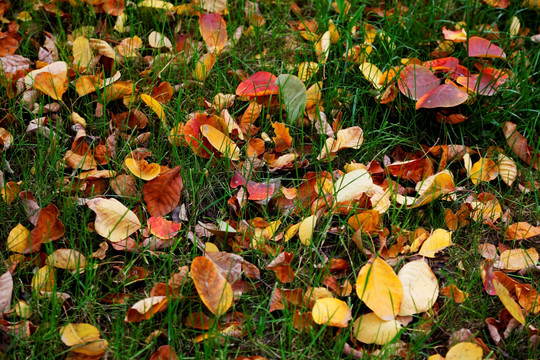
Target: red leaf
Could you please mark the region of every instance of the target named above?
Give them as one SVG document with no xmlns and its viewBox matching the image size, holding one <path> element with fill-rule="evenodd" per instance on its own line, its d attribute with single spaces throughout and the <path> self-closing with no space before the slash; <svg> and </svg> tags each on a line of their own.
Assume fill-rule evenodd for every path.
<svg viewBox="0 0 540 360">
<path fill-rule="evenodd" d="M 240 96 L 244 96 L 253 97 L 260 96 L 277 94 L 279 91 L 279 86 L 275 84 L 278 78 L 272 74 L 268 72 L 261 71 L 256 73 L 246 80 L 241 83 L 236 90 L 236 95 Z"/>
<path fill-rule="evenodd" d="M 182 224 L 173 222 L 165 219 L 162 216 L 156 217 L 153 216 L 148 219 L 148 226 L 149 224 L 151 234 L 152 234 L 161 239 L 170 239 L 175 237 L 175 236 L 181 228 Z"/>
<path fill-rule="evenodd" d="M 180 171 L 182 166 L 177 166 L 145 184 L 142 189 L 144 199 L 147 204 L 148 210 L 151 216 L 163 216 L 169 213 L 178 205 L 183 185 Z"/>
<path fill-rule="evenodd" d="M 440 85 L 440 79 L 435 76 L 431 71 L 424 67 L 419 65 L 408 65 L 400 73 L 398 81 L 398 87 L 402 94 L 414 100 L 417 100 L 436 88 Z"/>
<path fill-rule="evenodd" d="M 453 107 L 463 103 L 468 99 L 468 94 L 464 91 L 460 89 L 455 85 L 451 83 L 447 83 L 439 86 L 433 90 L 423 96 L 417 101 L 416 105 L 416 109 L 425 108 L 449 107 Z"/>
<path fill-rule="evenodd" d="M 199 18 L 199 28 L 204 41 L 206 44 L 210 52 L 218 53 L 222 50 L 226 43 L 228 38 L 226 28 L 226 24 L 222 17 L 217 13 L 213 13 L 209 14 L 205 13 L 202 13 Z"/>
<path fill-rule="evenodd" d="M 488 40 L 480 37 L 470 37 L 468 44 L 468 57 L 476 57 L 499 58 L 506 58 L 506 55 L 502 49 Z"/>
<path fill-rule="evenodd" d="M 247 185 L 247 190 L 249 194 L 248 199 L 257 201 L 264 200 L 271 198 L 274 194 L 277 188 L 277 182 L 257 183 L 250 180 Z"/>
</svg>

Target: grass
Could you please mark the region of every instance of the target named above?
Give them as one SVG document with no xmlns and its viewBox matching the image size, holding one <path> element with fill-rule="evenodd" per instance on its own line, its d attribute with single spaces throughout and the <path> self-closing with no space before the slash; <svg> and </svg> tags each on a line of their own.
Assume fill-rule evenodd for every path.
<svg viewBox="0 0 540 360">
<path fill-rule="evenodd" d="M 59 186 L 64 181 L 74 181 L 70 170 L 60 165 L 74 138 L 67 117 L 75 111 L 87 120 L 86 133 L 103 142 L 111 133 L 109 125 L 110 115 L 129 110 L 119 100 L 105 104 L 103 91 L 80 97 L 70 84 L 53 127 L 57 137 L 53 144 L 52 135 L 24 132 L 30 120 L 46 115 L 43 107 L 53 100 L 44 95 L 37 99 L 36 115 L 17 97 L 0 96 L 0 124 L 14 135 L 12 147 L 1 152 L 4 181 L 22 181 L 21 190 L 31 191 L 40 207 L 55 203 L 67 232 L 60 240 L 43 245 L 40 253 L 30 255 L 14 270 L 14 299 L 26 301 L 30 307 L 30 321 L 37 327 L 31 336 L 6 334 L 0 349 L 7 358 L 65 359 L 70 351 L 61 341 L 58 329 L 68 323 L 93 323 L 109 343 L 107 355 L 110 359 L 148 358 L 162 345 L 171 344 L 181 359 L 228 358 L 259 355 L 268 358 L 347 358 L 342 351 L 346 343 L 352 344 L 352 325 L 342 329 L 316 325 L 304 334 L 294 326 L 295 309 L 268 311 L 272 293 L 277 289 L 303 289 L 326 286 L 319 265 L 332 258 L 347 260 L 351 269 L 338 281 L 355 283 L 358 272 L 369 258 L 355 246 L 346 216 L 327 214 L 318 222 L 311 245 L 303 246 L 297 238 L 282 244 L 284 251 L 294 252 L 295 281 L 282 285 L 266 267 L 273 258 L 255 248 L 243 249 L 239 255 L 261 269 L 261 281 L 246 280 L 247 290 L 235 301 L 234 310 L 248 315 L 241 334 L 219 335 L 196 344 L 193 339 L 204 332 L 183 325 L 188 314 L 206 310 L 191 281 L 185 283 L 178 298 L 170 300 L 168 309 L 141 323 L 124 323 L 127 310 L 138 300 L 146 298 L 154 284 L 164 281 L 203 252 L 189 239 L 198 222 L 214 223 L 218 220 L 249 221 L 259 216 L 267 221 L 282 220 L 278 234 L 310 214 L 309 209 L 295 215 L 281 214 L 273 207 L 249 201 L 238 217 L 226 202 L 237 192 L 228 185 L 235 170 L 227 158 L 201 159 L 188 147 L 171 146 L 156 116 L 140 100 L 133 105 L 150 117 L 148 149 L 152 152 L 151 161 L 171 167 L 182 165 L 183 188 L 181 201 L 188 215 L 176 242 L 168 250 L 131 253 L 109 249 L 104 260 L 90 257 L 104 239 L 88 228 L 96 216 L 86 205 L 79 206 L 76 198 L 93 196 Z M 332 162 L 315 161 L 327 138 L 317 134 L 312 126 L 289 125 L 295 148 L 304 148 L 309 167 L 271 173 L 266 167 L 251 170 L 254 182 L 281 178 L 281 185 L 299 187 L 306 172 L 336 171 L 352 160 L 366 164 L 374 159 L 382 163 L 398 146 L 412 152 L 437 144 L 468 145 L 484 154 L 489 146 L 499 146 L 517 162 L 522 181 L 539 181 L 538 173 L 515 157 L 506 143 L 500 127 L 506 119 L 515 123 L 537 153 L 540 149 L 538 46 L 527 38 L 540 27 L 537 12 L 512 1 L 507 9 L 497 9 L 476 1 L 402 1 L 409 11 L 381 17 L 368 15 L 367 8 L 377 6 L 377 2 L 352 2 L 348 15 L 336 13 L 328 1 L 298 1 L 306 20 L 316 19 L 321 35 L 333 20 L 340 34 L 339 43 L 331 45 L 328 60 L 305 87 L 323 80 L 324 111 L 331 124 L 336 111 L 342 111 L 342 127 L 361 126 L 365 141 L 359 150 L 342 150 Z M 138 36 L 145 42 L 140 54 L 155 60 L 148 68 L 141 59 L 113 65 L 111 75 L 120 70 L 123 80 L 133 80 L 143 93 L 149 93 L 153 86 L 166 81 L 179 89 L 164 108 L 171 127 L 185 121 L 190 113 L 205 110 L 200 99 L 211 101 L 217 93 L 233 94 L 240 81 L 229 71 L 244 70 L 248 76 L 258 71 L 296 74 L 299 63 L 317 60 L 313 45 L 291 29 L 288 22 L 296 19 L 287 0 L 261 1 L 258 6 L 267 23 L 242 36 L 236 45 L 218 56 L 218 61 L 202 85 L 190 81 L 196 61 L 203 51 L 169 65 L 156 57 L 162 51 L 148 47 L 148 34 L 156 30 L 174 41 L 176 28 L 181 35 L 193 32 L 195 41 L 200 41 L 197 16 L 168 16 L 156 9 L 126 8 L 128 33 L 120 34 L 112 29 L 117 17 L 94 13 L 87 5 L 64 2 L 58 5 L 69 17 L 43 11 L 31 1 L 16 1 L 4 16 L 12 20 L 23 10 L 33 16 L 30 22 L 18 21 L 22 38 L 17 53 L 34 61 L 38 59 L 38 44 L 43 44 L 46 30 L 55 36 L 60 60 L 70 63 L 72 33 L 83 26 L 95 26 L 92 37 L 101 38 L 114 46 L 125 37 Z M 401 58 L 429 59 L 444 26 L 451 28 L 459 21 L 465 22 L 469 35 L 489 36 L 478 28 L 484 24 L 497 24 L 501 32 L 496 40 L 509 56 L 508 60 L 493 59 L 493 66 L 511 70 L 515 76 L 492 97 L 478 96 L 474 102 L 459 105 L 458 111 L 469 118 L 457 126 L 436 122 L 436 110 L 415 110 L 413 101 L 400 94 L 391 104 L 381 104 L 375 100 L 375 91 L 355 64 L 345 61 L 342 54 L 365 39 L 364 22 L 376 26 L 380 35 L 368 60 L 384 71 L 400 64 Z M 432 311 L 416 316 L 388 346 L 363 346 L 363 350 L 374 350 L 373 358 L 397 358 L 397 347 L 409 358 L 425 358 L 436 353 L 446 355 L 452 333 L 466 327 L 490 349 L 483 357 L 536 358 L 539 349 L 531 344 L 526 329 L 515 330 L 497 346 L 490 336 L 485 318 L 497 318 L 504 305 L 483 290 L 478 245 L 487 242 L 517 248 L 538 248 L 538 238 L 503 243 L 504 225 L 500 231 L 475 221 L 453 233 L 454 245 L 428 261 L 442 286 L 453 284 L 470 295 L 462 305 L 441 294 Z M 517 184 L 509 187 L 499 179 L 474 186 L 462 171 L 464 163 L 457 161 L 448 166 L 455 176 L 457 199 L 451 202 L 438 200 L 412 211 L 394 203 L 383 217 L 383 226 L 389 229 L 446 228 L 444 213 L 447 207 L 456 212 L 468 196 L 486 191 L 495 195 L 504 210 L 509 209 L 513 222 L 525 221 L 538 226 L 540 201 L 537 189 L 529 193 L 520 191 Z M 88 258 L 84 273 L 57 270 L 55 291 L 71 295 L 66 302 L 32 293 L 31 282 L 35 271 L 43 265 L 44 257 L 59 248 L 75 249 Z M 0 239 L 5 239 L 18 222 L 32 229 L 20 200 L 9 204 L 0 201 Z M 226 20 L 229 39 L 238 26 L 250 26 L 244 14 L 245 0 L 230 1 Z M 106 168 L 122 172 L 124 158 L 139 145 L 130 140 L 118 139 L 116 155 Z M 274 134 L 270 121 L 287 121 L 283 114 L 263 109 L 257 124 L 261 133 Z M 353 293 L 342 298 L 352 309 L 353 320 L 370 310 Z M 508 36 L 510 20 L 515 15 L 531 31 L 528 36 Z M 117 198 L 129 208 L 146 217 L 145 203 L 141 195 L 131 198 Z M 131 296 L 125 304 L 109 305 L 100 301 L 107 293 L 125 293 Z M 465 48 L 458 44 L 453 55 L 472 70 L 476 60 L 467 57 Z M 538 271 L 512 277 L 539 289 Z M 237 100 L 228 112 L 236 119 L 243 114 L 248 103 Z M 374 252 L 380 250 L 377 238 L 362 237 L 363 245 Z M 198 240 L 215 242 L 220 250 L 233 252 L 229 243 L 214 237 Z M 138 282 L 125 274 L 140 267 L 148 271 Z M 538 314 L 527 315 L 527 326 L 540 327 Z M 10 252 L 2 249 L 2 273 L 8 268 Z M 395 245 L 398 236 L 392 230 L 386 246 Z M 413 256 L 396 259 L 396 271 Z M 96 104 L 104 104 L 104 116 L 96 116 Z M 140 191 L 144 182 L 137 178 L 136 185 Z M 7 319 L 18 322 L 19 318 L 10 314 Z M 116 197 L 109 188 L 106 197 Z M 110 34 L 99 30 L 110 27 Z M 415 186 L 400 180 L 403 186 Z"/>
</svg>

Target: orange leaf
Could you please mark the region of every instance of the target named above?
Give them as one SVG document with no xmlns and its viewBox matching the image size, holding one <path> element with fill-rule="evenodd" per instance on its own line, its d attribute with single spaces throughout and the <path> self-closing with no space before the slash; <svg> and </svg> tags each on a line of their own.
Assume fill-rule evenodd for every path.
<svg viewBox="0 0 540 360">
<path fill-rule="evenodd" d="M 218 270 L 214 262 L 204 257 L 199 256 L 194 259 L 191 266 L 191 274 L 196 288 L 202 301 L 212 313 L 219 317 L 225 313 L 232 306 L 233 298 L 233 293 L 232 288 L 223 275 Z"/>
<path fill-rule="evenodd" d="M 520 270 L 532 265 L 536 265 L 539 260 L 539 254 L 535 248 L 530 248 L 526 250 L 520 248 L 516 249 L 506 250 L 501 253 L 499 260 L 494 262 L 494 267 L 501 269 L 509 270 L 514 271 Z"/>
<path fill-rule="evenodd" d="M 274 129 L 275 134 L 276 132 L 276 137 L 272 137 L 276 146 L 275 150 L 278 152 L 282 152 L 286 150 L 291 147 L 292 141 L 293 140 L 289 132 L 289 128 L 285 124 L 276 122 L 271 124 Z"/>
<path fill-rule="evenodd" d="M 61 100 L 62 96 L 67 90 L 68 85 L 67 80 L 67 72 L 65 73 L 53 74 L 49 72 L 40 72 L 35 77 L 33 86 L 38 90 L 56 100 Z"/>
<path fill-rule="evenodd" d="M 168 298 L 165 296 L 155 296 L 146 298 L 137 302 L 128 310 L 124 321 L 132 323 L 150 319 L 153 315 L 166 309 L 168 304 Z"/>
<path fill-rule="evenodd" d="M 161 239 L 169 239 L 174 238 L 181 228 L 182 224 L 173 222 L 165 219 L 161 216 L 157 217 L 151 216 L 153 217 L 148 218 L 148 224 L 150 229 L 150 233 Z"/>
<path fill-rule="evenodd" d="M 506 58 L 504 51 L 499 47 L 490 42 L 490 41 L 480 37 L 470 37 L 468 44 L 468 57 L 476 57 L 499 58 Z"/>
<path fill-rule="evenodd" d="M 163 216 L 171 212 L 178 204 L 180 200 L 181 191 L 183 187 L 183 184 L 180 172 L 182 166 L 177 166 L 160 175 L 156 178 L 148 182 L 144 185 L 142 190 L 144 199 L 146 203 L 151 216 Z"/>
<path fill-rule="evenodd" d="M 41 244 L 58 239 L 63 236 L 65 232 L 65 228 L 62 222 L 58 219 L 59 211 L 55 204 L 51 204 L 46 207 L 41 209 L 38 216 L 36 226 L 31 232 L 31 247 L 24 250 L 25 253 L 38 251 Z"/>
<path fill-rule="evenodd" d="M 142 159 L 143 160 L 137 160 L 133 158 L 125 158 L 125 164 L 132 174 L 141 179 L 147 181 L 151 180 L 159 176 L 160 172 L 160 165 L 156 163 L 149 164 L 146 160 Z"/>
<path fill-rule="evenodd" d="M 456 285 L 452 284 L 449 285 L 441 289 L 440 293 L 445 296 L 452 298 L 457 304 L 463 303 L 468 297 L 468 293 L 461 291 Z"/>
<path fill-rule="evenodd" d="M 507 228 L 506 233 L 506 240 L 521 240 L 526 239 L 540 235 L 540 227 L 535 227 L 530 224 L 526 222 L 519 222 L 511 225 Z"/>
<path fill-rule="evenodd" d="M 150 360 L 177 360 L 179 359 L 173 348 L 169 345 L 163 345 L 158 348 L 158 349 L 150 358 Z"/>
<path fill-rule="evenodd" d="M 225 20 L 217 13 L 213 13 L 209 14 L 205 13 L 201 13 L 199 20 L 199 28 L 204 41 L 208 47 L 208 51 L 219 54 L 224 47 L 228 39 Z"/>
<path fill-rule="evenodd" d="M 399 312 L 403 296 L 403 290 L 401 282 L 390 265 L 379 257 L 376 257 L 372 264 L 367 264 L 361 268 L 357 278 L 356 287 L 357 294 L 362 301 L 380 318 L 386 321 L 394 319 Z"/>
</svg>

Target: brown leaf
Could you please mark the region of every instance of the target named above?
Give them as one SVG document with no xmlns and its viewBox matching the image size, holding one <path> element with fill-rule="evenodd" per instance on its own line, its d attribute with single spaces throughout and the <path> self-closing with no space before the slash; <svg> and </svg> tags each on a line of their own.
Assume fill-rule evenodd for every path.
<svg viewBox="0 0 540 360">
<path fill-rule="evenodd" d="M 55 204 L 51 204 L 41 210 L 37 220 L 36 227 L 31 232 L 31 246 L 23 251 L 26 253 L 34 252 L 38 251 L 42 243 L 56 240 L 63 236 L 65 232 L 65 228 L 62 222 L 58 219 L 59 211 Z"/>
<path fill-rule="evenodd" d="M 181 166 L 179 165 L 160 175 L 156 178 L 148 182 L 144 185 L 142 190 L 144 199 L 146 203 L 151 216 L 164 216 L 171 212 L 178 204 L 180 200 L 181 191 L 183 186 L 180 170 L 181 170 Z"/>
<path fill-rule="evenodd" d="M 518 157 L 536 170 L 540 169 L 540 155 L 537 151 L 535 154 L 535 149 L 528 145 L 527 139 L 519 133 L 516 129 L 516 124 L 508 121 L 502 125 L 504 135 L 506 138 L 507 144 Z"/>
<path fill-rule="evenodd" d="M 506 240 L 521 240 L 526 239 L 540 235 L 540 227 L 535 227 L 526 222 L 519 222 L 511 225 L 507 228 L 506 233 Z"/>
<path fill-rule="evenodd" d="M 179 360 L 178 356 L 174 350 L 170 345 L 164 345 L 159 347 L 157 351 L 150 357 L 150 360 Z"/>
</svg>

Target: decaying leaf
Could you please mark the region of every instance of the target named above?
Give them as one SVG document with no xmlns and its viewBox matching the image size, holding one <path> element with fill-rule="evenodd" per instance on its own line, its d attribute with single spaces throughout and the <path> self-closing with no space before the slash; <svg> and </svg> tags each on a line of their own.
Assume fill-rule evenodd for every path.
<svg viewBox="0 0 540 360">
<path fill-rule="evenodd" d="M 217 316 L 224 315 L 232 305 L 233 295 L 232 287 L 222 274 L 218 270 L 216 265 L 210 260 L 204 257 L 196 257 L 193 261 L 191 267 L 191 273 L 197 291 L 203 302 L 211 312 Z"/>
</svg>

